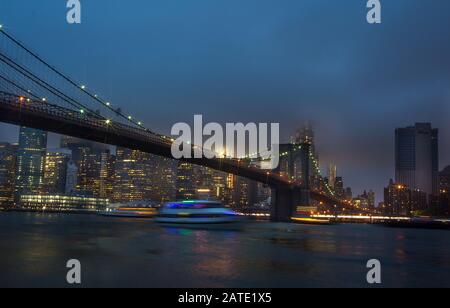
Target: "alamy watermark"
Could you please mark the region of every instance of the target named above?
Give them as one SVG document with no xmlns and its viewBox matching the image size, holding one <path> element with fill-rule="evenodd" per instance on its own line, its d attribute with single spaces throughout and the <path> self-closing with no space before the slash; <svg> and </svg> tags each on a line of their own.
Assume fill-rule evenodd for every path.
<svg viewBox="0 0 450 308">
<path fill-rule="evenodd" d="M 368 0 L 367 5 L 367 7 L 369 10 L 366 17 L 368 23 L 371 24 L 381 24 L 381 4 L 380 0 Z"/>
<path fill-rule="evenodd" d="M 371 270 L 369 270 L 366 276 L 367 283 L 372 284 L 380 284 L 382 283 L 381 276 L 381 262 L 377 259 L 372 259 L 367 262 L 366 267 Z"/>
<path fill-rule="evenodd" d="M 210 159 L 217 158 L 229 158 L 238 159 L 251 158 L 260 159 L 270 163 L 262 164 L 260 168 L 267 169 L 274 169 L 278 167 L 279 161 L 279 123 L 250 123 L 246 124 L 240 123 L 226 123 L 225 128 L 218 123 L 208 123 L 204 125 L 202 115 L 195 115 L 193 130 L 188 123 L 176 123 L 172 128 L 171 135 L 178 138 L 173 142 L 171 150 L 172 156 L 176 159 L 189 158 L 206 158 Z M 269 135 L 269 126 L 270 128 L 270 138 Z M 203 139 L 207 136 L 206 140 Z"/>
<path fill-rule="evenodd" d="M 68 0 L 66 6 L 69 9 L 66 16 L 66 19 L 69 24 L 80 24 L 81 22 L 81 2 L 78 0 Z"/>
<path fill-rule="evenodd" d="M 66 278 L 67 283 L 72 285 L 75 284 L 81 284 L 81 262 L 76 259 L 72 259 L 67 261 L 66 266 L 69 270 L 67 273 Z"/>
</svg>

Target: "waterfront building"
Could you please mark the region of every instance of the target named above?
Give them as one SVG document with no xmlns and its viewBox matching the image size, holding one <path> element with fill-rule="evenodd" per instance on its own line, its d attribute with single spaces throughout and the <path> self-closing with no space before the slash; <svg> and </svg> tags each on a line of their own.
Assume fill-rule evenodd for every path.
<svg viewBox="0 0 450 308">
<path fill-rule="evenodd" d="M 450 215 L 450 166 L 445 167 L 440 173 L 439 178 L 439 182 L 440 190 L 439 199 L 438 210 L 437 208 L 438 215 L 443 216 L 449 217 Z"/>
<path fill-rule="evenodd" d="M 25 127 L 20 127 L 19 144 L 17 154 L 16 172 L 14 197 L 16 202 L 20 201 L 20 196 L 24 194 L 39 194 L 43 191 L 44 177 L 44 170 L 47 140 L 47 132 Z"/>
<path fill-rule="evenodd" d="M 368 200 L 365 196 L 361 195 L 359 195 L 359 196 L 353 199 L 353 205 L 357 211 L 368 211 L 369 209 L 369 204 Z"/>
<path fill-rule="evenodd" d="M 411 194 L 409 188 L 404 185 L 400 183 L 396 183 L 391 179 L 388 186 L 384 190 L 384 196 L 385 214 L 390 215 L 411 215 Z"/>
<path fill-rule="evenodd" d="M 16 167 L 16 160 L 17 150 L 18 146 L 8 143 L 0 143 L 0 208 L 6 208 L 12 206 L 14 201 L 14 183 Z"/>
<path fill-rule="evenodd" d="M 52 195 L 22 195 L 20 199 L 20 207 L 25 210 L 36 211 L 49 211 L 60 212 L 83 211 L 94 211 L 92 212 L 103 210 L 110 204 L 108 199 L 95 198 L 83 196 Z"/>
<path fill-rule="evenodd" d="M 387 214 L 398 215 L 426 215 L 430 214 L 429 208 L 429 204 L 426 193 L 417 189 L 411 189 L 403 184 L 401 183 L 396 183 L 392 180 L 390 180 L 389 186 L 385 188 L 384 195 L 384 199 L 385 211 Z"/>
</svg>

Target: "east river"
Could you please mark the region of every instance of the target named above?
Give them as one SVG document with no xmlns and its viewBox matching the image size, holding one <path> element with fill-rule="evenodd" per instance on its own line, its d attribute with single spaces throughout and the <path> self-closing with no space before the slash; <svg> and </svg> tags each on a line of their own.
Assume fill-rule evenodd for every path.
<svg viewBox="0 0 450 308">
<path fill-rule="evenodd" d="M 82 287 L 245 287 L 371 287 L 366 280 L 368 259 L 378 259 L 381 263 L 382 287 L 450 287 L 450 231 L 438 230 L 396 229 L 373 225 L 357 224 L 345 224 L 329 226 L 315 226 L 261 222 L 251 222 L 239 229 L 192 229 L 160 226 L 151 220 L 104 217 L 93 215 L 0 212 L 0 287 L 70 287 L 66 281 L 66 262 L 72 258 L 81 261 Z"/>
</svg>

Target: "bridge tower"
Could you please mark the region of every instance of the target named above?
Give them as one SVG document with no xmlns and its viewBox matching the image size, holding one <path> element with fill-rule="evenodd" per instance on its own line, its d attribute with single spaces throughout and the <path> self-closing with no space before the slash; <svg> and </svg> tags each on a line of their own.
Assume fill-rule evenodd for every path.
<svg viewBox="0 0 450 308">
<path fill-rule="evenodd" d="M 310 165 L 311 159 L 310 155 L 311 145 L 310 143 L 303 143 L 300 151 L 301 157 L 302 179 L 302 184 L 301 188 L 297 185 L 293 185 L 290 187 L 272 187 L 272 198 L 271 221 L 286 222 L 290 221 L 293 214 L 295 213 L 297 206 L 310 206 Z"/>
</svg>

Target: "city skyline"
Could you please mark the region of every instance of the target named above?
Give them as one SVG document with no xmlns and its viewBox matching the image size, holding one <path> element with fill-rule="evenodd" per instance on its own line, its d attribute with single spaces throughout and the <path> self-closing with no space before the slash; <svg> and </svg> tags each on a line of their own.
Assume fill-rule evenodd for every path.
<svg viewBox="0 0 450 308">
<path fill-rule="evenodd" d="M 132 0 L 89 1 L 85 0 L 0 0 L 0 251 L 0 287 L 53 288 L 153 288 L 157 294 L 150 299 L 176 304 L 275 304 L 291 296 L 278 291 L 288 287 L 293 299 L 299 298 L 294 288 L 387 288 L 450 287 L 450 232 L 450 24 L 448 0 L 357 0 L 346 1 L 324 0 Z"/>
<path fill-rule="evenodd" d="M 28 3 L 24 13 L 25 2 L 5 0 L 0 5 L 4 15 L 1 21 L 5 28 L 18 36 L 63 70 L 73 73 L 78 80 L 119 105 L 126 104 L 132 114 L 141 114 L 154 130 L 167 133 L 175 122 L 190 120 L 194 112 L 203 113 L 208 121 L 242 121 L 281 122 L 282 137 L 286 141 L 301 123 L 310 119 L 316 128 L 317 146 L 324 167 L 333 161 L 338 167 L 338 171 L 356 191 L 373 188 L 380 197 L 388 174 L 394 177 L 392 129 L 418 122 L 430 122 L 441 129 L 442 142 L 440 169 L 450 164 L 450 145 L 444 140 L 450 140 L 448 119 L 450 94 L 444 85 L 449 83 L 447 56 L 450 46 L 445 34 L 450 25 L 445 13 L 450 6 L 445 0 L 428 3 L 409 1 L 407 6 L 400 3 L 384 3 L 384 23 L 375 29 L 361 22 L 365 6 L 352 3 L 325 3 L 321 1 L 287 1 L 283 6 L 275 6 L 267 1 L 258 1 L 259 17 L 252 15 L 252 1 L 239 4 L 239 13 L 230 23 L 229 14 L 235 4 L 225 10 L 223 1 L 213 4 L 202 1 L 172 7 L 161 3 L 139 3 L 140 11 L 111 0 L 106 8 L 94 3 L 83 3 L 84 21 L 76 30 L 64 23 L 65 7 L 50 2 Z M 14 140 L 18 129 L 0 123 L 0 140 Z M 131 66 L 124 67 L 116 54 L 133 59 Z M 39 29 L 39 35 L 29 35 L 28 27 Z M 319 28 L 313 20 L 320 15 L 322 21 Z"/>
</svg>

